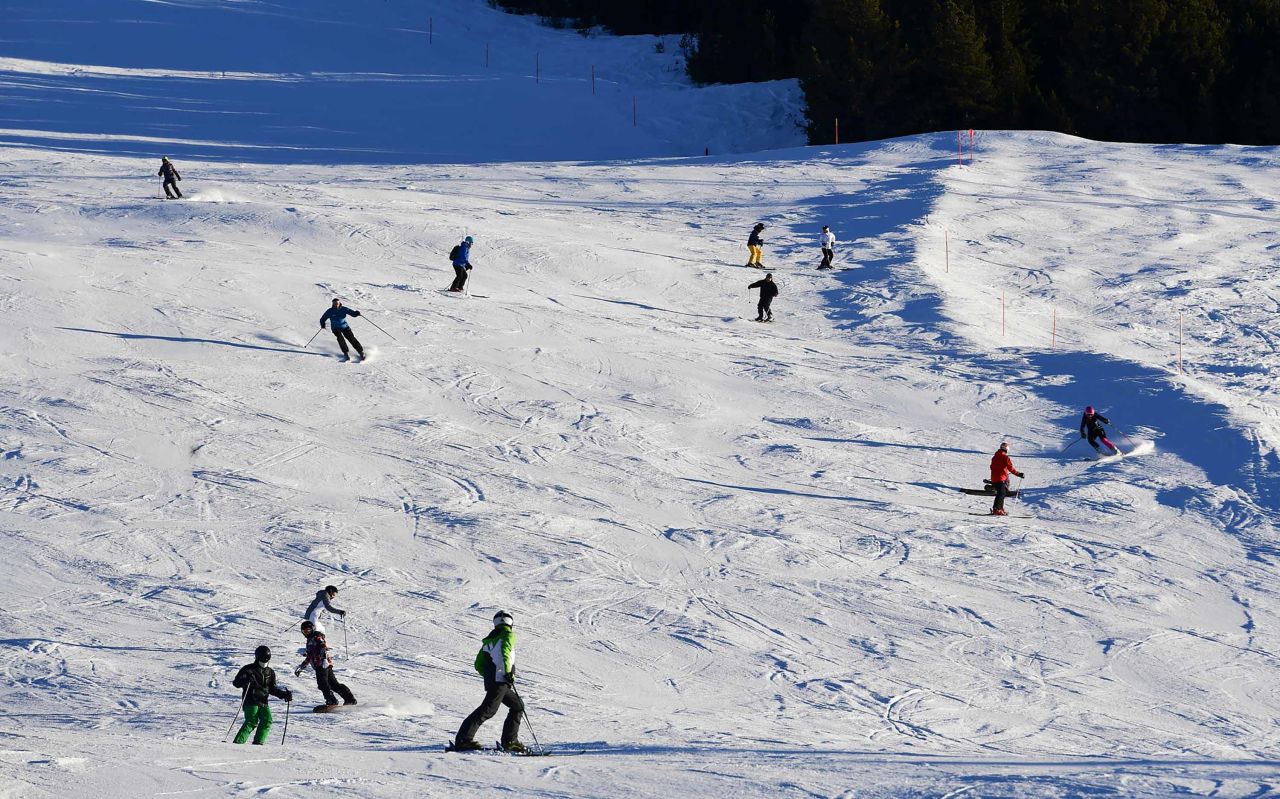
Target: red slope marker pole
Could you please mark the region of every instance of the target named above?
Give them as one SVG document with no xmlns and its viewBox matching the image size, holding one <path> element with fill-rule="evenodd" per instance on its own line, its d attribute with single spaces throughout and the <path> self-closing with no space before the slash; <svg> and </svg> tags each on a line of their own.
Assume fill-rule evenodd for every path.
<svg viewBox="0 0 1280 799">
<path fill-rule="evenodd" d="M 1183 344 L 1183 315 L 1180 311 L 1179 318 L 1179 334 L 1178 357 L 1178 370 L 1180 375 L 1183 374 L 1182 356 Z"/>
<path fill-rule="evenodd" d="M 959 165 L 963 165 L 963 150 L 961 132 L 957 129 L 957 141 L 958 163 Z"/>
<path fill-rule="evenodd" d="M 837 116 L 834 121 L 834 143 L 839 146 L 839 121 Z"/>
<path fill-rule="evenodd" d="M 970 128 L 969 131 L 969 162 L 971 166 L 973 159 L 973 150 L 975 133 L 974 129 Z"/>
</svg>

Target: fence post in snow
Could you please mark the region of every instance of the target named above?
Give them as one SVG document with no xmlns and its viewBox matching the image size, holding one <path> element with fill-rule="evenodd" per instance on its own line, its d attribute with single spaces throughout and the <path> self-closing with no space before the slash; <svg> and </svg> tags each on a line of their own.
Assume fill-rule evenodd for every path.
<svg viewBox="0 0 1280 799">
<path fill-rule="evenodd" d="M 433 44 L 433 17 L 429 17 L 429 45 Z"/>
<path fill-rule="evenodd" d="M 839 143 L 839 122 L 837 116 L 834 121 L 834 142 L 837 146 Z"/>
<path fill-rule="evenodd" d="M 958 164 L 963 166 L 963 148 L 961 131 L 957 130 L 956 134 L 957 138 Z"/>
<path fill-rule="evenodd" d="M 970 128 L 969 131 L 969 163 L 971 166 L 973 159 L 973 150 L 975 133 L 974 129 Z"/>
</svg>

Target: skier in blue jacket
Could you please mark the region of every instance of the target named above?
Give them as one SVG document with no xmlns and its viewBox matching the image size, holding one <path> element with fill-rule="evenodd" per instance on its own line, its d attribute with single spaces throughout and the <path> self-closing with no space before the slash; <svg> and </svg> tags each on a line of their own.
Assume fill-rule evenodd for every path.
<svg viewBox="0 0 1280 799">
<path fill-rule="evenodd" d="M 330 327 L 338 342 L 345 360 L 350 358 L 347 342 L 349 341 L 354 348 L 362 360 L 365 356 L 362 346 L 355 337 L 350 328 L 347 316 L 357 317 L 361 315 L 359 311 L 342 306 L 341 301 L 337 298 L 333 298 L 331 307 L 321 316 L 319 324 L 322 329 L 330 322 Z"/>
<path fill-rule="evenodd" d="M 469 253 L 475 239 L 468 235 L 456 248 L 451 261 L 455 271 L 455 278 L 449 289 L 450 292 L 462 292 L 468 277 L 468 272 L 473 268 L 469 261 Z"/>
</svg>

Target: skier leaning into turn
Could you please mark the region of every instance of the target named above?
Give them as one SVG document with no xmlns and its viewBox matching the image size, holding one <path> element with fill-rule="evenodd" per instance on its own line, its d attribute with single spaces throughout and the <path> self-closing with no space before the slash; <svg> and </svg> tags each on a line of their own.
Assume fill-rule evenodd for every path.
<svg viewBox="0 0 1280 799">
<path fill-rule="evenodd" d="M 332 605 L 330 601 L 335 599 L 339 591 L 334 585 L 329 585 L 318 592 L 304 613 L 304 619 L 310 622 L 313 626 L 320 624 L 320 615 L 322 610 L 327 611 L 331 614 L 340 618 L 345 622 L 346 611 Z"/>
<path fill-rule="evenodd" d="M 457 734 L 454 749 L 462 751 L 473 751 L 483 748 L 474 738 L 482 724 L 496 715 L 500 706 L 505 705 L 508 711 L 502 730 L 501 747 L 508 752 L 526 752 L 526 748 L 518 739 L 519 728 L 524 709 L 523 703 L 515 690 L 513 617 L 505 611 L 499 611 L 493 618 L 494 629 L 483 640 L 474 667 L 483 677 L 486 694 L 482 704 L 466 718 Z"/>
<path fill-rule="evenodd" d="M 242 690 L 245 720 L 233 740 L 237 744 L 244 744 L 255 729 L 253 744 L 262 745 L 269 735 L 273 720 L 268 704 L 270 695 L 291 703 L 293 697 L 290 689 L 277 687 L 274 670 L 267 665 L 271 657 L 270 649 L 266 646 L 258 646 L 255 652 L 255 662 L 241 667 L 232 684 Z"/>
<path fill-rule="evenodd" d="M 167 199 L 181 199 L 183 196 L 176 183 L 181 181 L 181 177 L 173 165 L 166 156 L 163 156 L 160 169 L 157 174 L 163 178 L 163 188 Z"/>
<path fill-rule="evenodd" d="M 1118 447 L 1107 438 L 1104 424 L 1110 424 L 1110 420 L 1101 414 L 1096 412 L 1093 406 L 1086 406 L 1079 427 L 1081 438 L 1086 438 L 1095 451 L 1101 454 L 1105 454 L 1096 442 L 1099 440 L 1111 450 L 1111 455 L 1119 454 Z"/>
<path fill-rule="evenodd" d="M 322 330 L 328 322 L 332 331 L 336 338 L 345 359 L 350 359 L 347 341 L 351 343 L 362 360 L 366 357 L 362 346 L 354 335 L 347 320 L 348 316 L 359 317 L 361 312 L 343 306 L 339 298 L 333 298 L 331 306 L 322 316 L 319 323 Z"/>
</svg>

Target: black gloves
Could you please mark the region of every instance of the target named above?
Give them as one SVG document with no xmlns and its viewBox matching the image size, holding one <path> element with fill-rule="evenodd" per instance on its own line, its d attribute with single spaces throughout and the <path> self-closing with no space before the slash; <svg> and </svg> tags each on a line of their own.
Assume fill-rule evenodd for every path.
<svg viewBox="0 0 1280 799">
<path fill-rule="evenodd" d="M 295 677 L 300 677 L 300 676 L 302 672 L 302 668 L 301 666 L 294 668 L 294 673 Z"/>
<path fill-rule="evenodd" d="M 1017 473 L 1017 475 L 1020 479 L 1024 479 L 1025 477 L 1025 473 L 1020 473 Z"/>
<path fill-rule="evenodd" d="M 338 610 L 340 611 L 336 611 L 339 615 L 341 617 L 345 619 L 346 611 L 344 610 Z"/>
<path fill-rule="evenodd" d="M 286 688 L 283 692 L 283 697 L 286 702 L 292 702 L 293 698 L 293 695 L 291 691 Z"/>
<path fill-rule="evenodd" d="M 360 312 L 355 310 L 351 310 L 350 315 L 358 317 L 362 314 Z"/>
<path fill-rule="evenodd" d="M 467 264 L 465 268 L 467 272 L 472 270 L 472 266 L 469 264 Z"/>
<path fill-rule="evenodd" d="M 515 686 L 515 674 L 514 669 L 512 672 L 508 672 L 505 676 L 507 683 L 513 687 Z"/>
</svg>

